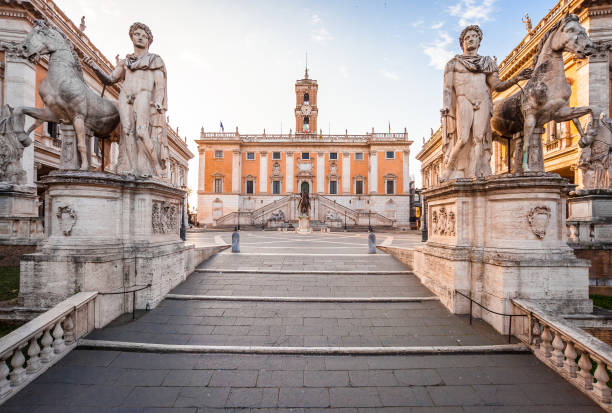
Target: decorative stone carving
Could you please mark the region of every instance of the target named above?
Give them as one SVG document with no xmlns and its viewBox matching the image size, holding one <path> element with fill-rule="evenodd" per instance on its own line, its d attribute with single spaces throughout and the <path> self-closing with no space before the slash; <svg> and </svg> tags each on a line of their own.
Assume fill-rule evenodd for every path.
<svg viewBox="0 0 612 413">
<path fill-rule="evenodd" d="M 275 162 L 272 167 L 272 171 L 271 178 L 282 178 L 281 170 L 281 166 L 279 162 Z"/>
<path fill-rule="evenodd" d="M 22 157 L 24 148 L 28 146 L 32 143 L 32 139 L 23 133 L 19 133 L 19 129 L 15 123 L 16 119 L 13 116 L 13 109 L 6 104 L 2 109 L 0 116 L 0 182 L 5 182 L 13 184 L 26 184 L 26 173 L 21 167 L 20 161 Z"/>
<path fill-rule="evenodd" d="M 610 151 L 612 151 L 612 120 L 603 114 L 600 116 L 600 127 L 594 132 L 591 121 L 588 131 L 578 142 L 581 149 L 580 158 L 578 164 L 578 168 L 582 174 L 582 184 L 580 189 L 599 189 L 610 188 L 610 170 L 612 166 Z"/>
<path fill-rule="evenodd" d="M 70 236 L 73 229 L 77 221 L 77 215 L 75 210 L 71 206 L 67 205 L 58 207 L 56 215 L 58 219 L 60 228 L 65 236 Z"/>
<path fill-rule="evenodd" d="M 325 216 L 325 221 L 340 221 L 340 219 L 337 213 L 331 210 L 327 212 Z"/>
<path fill-rule="evenodd" d="M 455 213 L 452 211 L 447 211 L 445 207 L 440 207 L 442 208 L 432 210 L 432 229 L 433 233 L 438 235 L 445 236 L 455 236 L 456 232 L 456 222 Z"/>
<path fill-rule="evenodd" d="M 547 229 L 549 224 L 551 215 L 551 211 L 549 207 L 545 206 L 538 206 L 531 209 L 527 215 L 527 219 L 530 227 L 532 231 L 539 239 L 543 239 L 546 234 Z"/>
<path fill-rule="evenodd" d="M 153 201 L 152 210 L 152 223 L 153 233 L 161 234 L 174 233 L 179 232 L 179 213 L 180 209 L 178 204 L 171 203 L 166 201 Z"/>
<path fill-rule="evenodd" d="M 268 219 L 271 221 L 277 222 L 286 220 L 285 219 L 285 215 L 283 211 L 282 210 L 278 210 L 278 211 L 272 213 L 271 217 Z"/>
</svg>

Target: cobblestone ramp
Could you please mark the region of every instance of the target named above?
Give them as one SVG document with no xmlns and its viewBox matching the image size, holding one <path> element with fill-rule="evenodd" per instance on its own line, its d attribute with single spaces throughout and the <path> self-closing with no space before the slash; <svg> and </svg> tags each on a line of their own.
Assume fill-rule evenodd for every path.
<svg viewBox="0 0 612 413">
<path fill-rule="evenodd" d="M 252 412 L 518 412 L 600 412 L 593 402 L 529 354 L 348 355 L 344 356 L 260 354 L 181 354 L 105 351 L 80 349 L 74 351 L 1 407 L 0 412 L 206 412 L 229 411 Z M 470 326 L 467 317 L 452 315 L 438 301 L 424 300 L 412 302 L 333 302 L 338 298 L 431 297 L 431 293 L 402 264 L 386 254 L 319 255 L 326 245 L 315 243 L 311 249 L 305 248 L 298 254 L 219 254 L 201 265 L 189 279 L 173 291 L 174 298 L 165 300 L 155 309 L 131 321 L 131 317 L 120 318 L 105 328 L 89 334 L 88 339 L 146 343 L 212 346 L 254 346 L 307 348 L 324 347 L 382 348 L 416 346 L 487 346 L 506 343 L 507 339 L 479 321 Z M 235 299 L 183 300 L 180 295 L 230 296 Z M 286 297 L 322 297 L 332 302 L 289 302 Z M 239 298 L 244 296 L 273 298 L 265 302 Z"/>
</svg>

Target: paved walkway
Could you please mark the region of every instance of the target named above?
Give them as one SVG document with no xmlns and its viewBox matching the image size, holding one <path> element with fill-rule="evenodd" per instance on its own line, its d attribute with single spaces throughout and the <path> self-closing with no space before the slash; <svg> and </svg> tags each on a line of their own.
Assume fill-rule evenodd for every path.
<svg viewBox="0 0 612 413">
<path fill-rule="evenodd" d="M 88 350 L 75 350 L 0 408 L 0 412 L 212 412 L 220 411 L 337 412 L 600 412 L 596 405 L 530 354 L 478 354 L 347 356 L 256 354 L 173 354 Z M 221 253 L 204 264 L 172 293 L 178 295 L 132 322 L 120 318 L 102 330 L 91 333 L 88 339 L 155 343 L 230 346 L 305 347 L 323 347 L 454 346 L 503 344 L 508 340 L 477 320 L 471 327 L 466 318 L 450 314 L 438 301 L 392 302 L 292 302 L 298 297 L 338 298 L 431 297 L 431 293 L 399 263 L 385 254 L 367 255 L 367 234 L 327 234 L 305 235 L 255 232 L 242 234 L 242 254 Z M 184 295 L 232 296 L 233 299 L 184 300 Z M 240 296 L 281 297 L 275 301 L 241 300 Z"/>
</svg>

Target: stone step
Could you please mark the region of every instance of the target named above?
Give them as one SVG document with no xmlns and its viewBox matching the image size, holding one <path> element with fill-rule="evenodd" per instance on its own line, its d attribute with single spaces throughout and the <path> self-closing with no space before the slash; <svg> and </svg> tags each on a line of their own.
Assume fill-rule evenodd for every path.
<svg viewBox="0 0 612 413">
<path fill-rule="evenodd" d="M 482 322 L 476 319 L 471 326 L 466 318 L 451 314 L 437 301 L 386 303 L 284 302 L 165 300 L 154 311 L 146 313 L 134 321 L 117 320 L 105 328 L 91 333 L 87 339 L 165 344 L 231 346 L 318 347 L 391 347 L 481 345 L 506 344 L 506 338 L 495 333 Z"/>
<path fill-rule="evenodd" d="M 172 291 L 173 294 L 186 294 L 232 296 L 308 297 L 399 297 L 432 296 L 433 294 L 421 284 L 417 278 L 409 272 L 403 271 L 398 273 L 366 274 L 362 271 L 358 271 L 350 273 L 340 272 L 296 274 L 252 272 L 248 273 L 208 272 L 196 271 Z"/>
</svg>

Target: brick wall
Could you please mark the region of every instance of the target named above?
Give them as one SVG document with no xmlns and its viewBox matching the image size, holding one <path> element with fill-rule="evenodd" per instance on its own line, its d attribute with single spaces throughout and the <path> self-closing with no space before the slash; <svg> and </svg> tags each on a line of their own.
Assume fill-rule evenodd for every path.
<svg viewBox="0 0 612 413">
<path fill-rule="evenodd" d="M 21 256 L 25 254 L 29 254 L 35 252 L 36 248 L 36 245 L 0 245 L 0 267 L 13 266 L 19 266 L 20 262 Z"/>
</svg>

